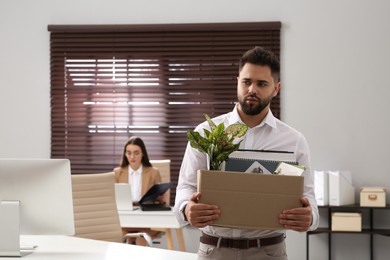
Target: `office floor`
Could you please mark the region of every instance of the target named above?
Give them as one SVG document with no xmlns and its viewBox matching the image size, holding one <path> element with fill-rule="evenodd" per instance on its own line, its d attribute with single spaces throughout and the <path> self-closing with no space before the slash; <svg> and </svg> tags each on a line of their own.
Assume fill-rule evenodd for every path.
<svg viewBox="0 0 390 260">
<path fill-rule="evenodd" d="M 201 232 L 197 229 L 190 226 L 187 226 L 183 228 L 183 234 L 185 242 L 186 250 L 187 252 L 196 253 L 197 253 L 198 248 L 199 244 L 199 239 Z M 163 236 L 155 241 L 160 242 L 160 244 L 154 244 L 153 247 L 165 249 L 167 249 L 167 246 L 166 239 L 165 235 L 162 235 Z M 174 241 L 174 250 L 179 250 L 176 233 L 173 229 L 172 233 Z"/>
</svg>

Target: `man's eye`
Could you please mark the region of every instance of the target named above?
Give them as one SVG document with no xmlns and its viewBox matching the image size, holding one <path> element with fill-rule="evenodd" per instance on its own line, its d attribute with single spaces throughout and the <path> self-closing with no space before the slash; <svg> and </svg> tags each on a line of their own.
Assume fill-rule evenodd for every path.
<svg viewBox="0 0 390 260">
<path fill-rule="evenodd" d="M 251 82 L 249 81 L 243 81 L 243 84 L 246 86 L 250 86 L 251 84 Z"/>
</svg>

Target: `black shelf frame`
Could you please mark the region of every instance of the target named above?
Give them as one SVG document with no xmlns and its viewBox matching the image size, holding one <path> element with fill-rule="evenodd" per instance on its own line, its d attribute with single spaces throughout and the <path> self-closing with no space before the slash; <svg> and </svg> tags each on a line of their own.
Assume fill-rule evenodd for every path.
<svg viewBox="0 0 390 260">
<path fill-rule="evenodd" d="M 309 260 L 309 239 L 310 235 L 319 234 L 328 234 L 328 259 L 331 260 L 332 244 L 332 234 L 368 234 L 370 237 L 370 259 L 372 260 L 374 259 L 373 244 L 373 236 L 376 235 L 390 236 L 390 229 L 374 229 L 374 211 L 379 210 L 386 210 L 390 209 L 390 204 L 388 204 L 384 207 L 362 207 L 357 204 L 350 204 L 352 205 L 334 206 L 318 206 L 319 209 L 328 209 L 328 227 L 321 227 L 314 231 L 308 231 L 306 234 L 306 259 Z M 332 217 L 332 212 L 339 212 L 347 210 L 351 212 L 356 212 L 369 211 L 369 228 L 363 228 L 361 232 L 351 231 L 331 231 Z"/>
</svg>

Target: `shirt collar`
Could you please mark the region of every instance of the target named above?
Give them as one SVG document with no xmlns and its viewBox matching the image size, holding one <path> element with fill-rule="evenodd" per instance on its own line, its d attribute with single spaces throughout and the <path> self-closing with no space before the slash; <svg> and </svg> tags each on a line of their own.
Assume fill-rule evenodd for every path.
<svg viewBox="0 0 390 260">
<path fill-rule="evenodd" d="M 137 170 L 133 170 L 130 165 L 128 166 L 129 174 L 141 174 L 143 169 L 142 164 L 141 164 L 139 168 Z"/>
<path fill-rule="evenodd" d="M 266 124 L 274 128 L 276 127 L 276 119 L 273 114 L 271 110 L 270 109 L 266 116 L 260 124 L 255 127 L 255 128 L 260 127 Z M 231 116 L 229 120 L 229 125 L 236 123 L 239 123 L 244 124 L 239 115 L 238 112 L 237 108 L 238 104 L 237 103 L 233 110 Z"/>
</svg>

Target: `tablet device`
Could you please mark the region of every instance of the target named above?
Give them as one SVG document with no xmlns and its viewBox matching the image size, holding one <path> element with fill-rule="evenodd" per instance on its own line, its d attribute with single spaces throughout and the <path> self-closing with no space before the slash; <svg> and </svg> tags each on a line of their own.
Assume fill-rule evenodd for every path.
<svg viewBox="0 0 390 260">
<path fill-rule="evenodd" d="M 141 205 L 148 202 L 151 203 L 153 203 L 156 199 L 159 196 L 165 193 L 171 186 L 171 182 L 165 182 L 167 183 L 156 184 L 151 187 L 142 197 L 139 202 L 140 206 Z"/>
<path fill-rule="evenodd" d="M 141 204 L 140 207 L 142 211 L 170 211 L 171 209 L 171 207 L 165 204 Z"/>
</svg>

